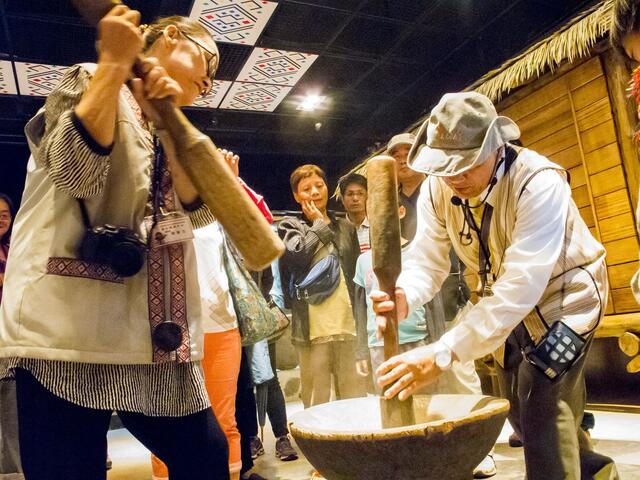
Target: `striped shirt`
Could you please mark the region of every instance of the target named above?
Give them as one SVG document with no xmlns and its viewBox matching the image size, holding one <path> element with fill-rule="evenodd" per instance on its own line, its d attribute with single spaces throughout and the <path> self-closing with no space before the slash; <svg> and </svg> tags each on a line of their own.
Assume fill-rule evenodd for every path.
<svg viewBox="0 0 640 480">
<path fill-rule="evenodd" d="M 0 379 L 13 378 L 15 368 L 27 369 L 45 388 L 58 397 L 86 408 L 136 412 L 151 416 L 185 416 L 208 408 L 210 404 L 206 390 L 200 362 L 172 362 L 132 365 L 97 364 L 23 358 L 0 358 Z M 76 198 L 85 198 L 100 194 L 103 189 L 109 170 L 109 156 L 112 147 L 102 147 L 90 136 L 76 116 L 73 110 L 80 100 L 89 80 L 89 73 L 79 65 L 71 68 L 54 92 L 46 99 L 45 116 L 48 133 L 43 141 L 42 159 L 46 161 L 50 178 L 57 188 Z M 208 224 L 214 219 L 205 205 L 199 205 L 194 211 L 188 212 L 195 229 Z"/>
</svg>

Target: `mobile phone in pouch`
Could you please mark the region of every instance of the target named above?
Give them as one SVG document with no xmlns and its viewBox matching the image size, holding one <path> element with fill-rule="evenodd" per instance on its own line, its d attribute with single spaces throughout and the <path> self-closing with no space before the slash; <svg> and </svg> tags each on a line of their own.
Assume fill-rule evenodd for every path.
<svg viewBox="0 0 640 480">
<path fill-rule="evenodd" d="M 586 341 L 577 333 L 561 321 L 557 321 L 552 325 L 547 333 L 543 336 L 538 344 L 525 352 L 525 356 L 526 360 L 544 373 L 549 379 L 554 381 L 561 377 L 584 353 Z"/>
</svg>

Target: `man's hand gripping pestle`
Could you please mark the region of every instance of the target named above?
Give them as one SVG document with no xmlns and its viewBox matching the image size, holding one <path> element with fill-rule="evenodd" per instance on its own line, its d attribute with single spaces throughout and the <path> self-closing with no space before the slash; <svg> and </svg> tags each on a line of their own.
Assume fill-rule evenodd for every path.
<svg viewBox="0 0 640 480">
<path fill-rule="evenodd" d="M 392 157 L 381 155 L 373 158 L 367 163 L 368 204 L 368 213 L 373 264 L 373 270 L 378 280 L 380 290 L 388 294 L 391 299 L 395 299 L 395 291 L 396 281 L 401 271 L 401 248 L 400 225 L 398 210 L 398 192 L 395 161 Z M 383 428 L 391 428 L 415 424 L 412 396 L 402 402 L 396 397 L 387 400 L 381 395 L 380 400 L 381 419 Z M 397 310 L 385 313 L 386 327 L 384 334 L 384 357 L 386 361 L 399 353 Z"/>
<path fill-rule="evenodd" d="M 169 99 L 152 99 L 150 101 L 161 117 L 165 128 L 170 134 L 175 145 L 177 159 L 198 192 L 202 200 L 220 222 L 231 239 L 242 255 L 249 270 L 259 271 L 265 268 L 283 253 L 284 245 L 246 193 L 226 164 L 223 157 L 210 138 L 202 133 L 193 126 L 179 108 L 175 107 Z M 122 3 L 118 0 L 71 0 L 75 7 L 86 20 L 94 26 L 115 6 Z M 143 58 L 139 58 L 133 68 L 135 76 L 141 76 Z"/>
</svg>

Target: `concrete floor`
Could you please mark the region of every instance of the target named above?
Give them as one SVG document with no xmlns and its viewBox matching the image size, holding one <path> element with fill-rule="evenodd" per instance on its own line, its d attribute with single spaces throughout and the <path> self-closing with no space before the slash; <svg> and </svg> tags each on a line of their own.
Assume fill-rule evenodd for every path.
<svg viewBox="0 0 640 480">
<path fill-rule="evenodd" d="M 597 451 L 615 459 L 622 480 L 640 480 L 640 414 L 628 414 L 609 412 L 594 412 L 596 417 L 596 427 L 591 433 Z M 108 476 L 108 480 L 151 480 L 149 453 L 142 445 L 125 430 L 116 430 L 109 433 L 109 452 L 113 462 L 113 467 Z M 256 461 L 255 471 L 270 480 L 308 480 L 313 468 L 302 456 L 296 461 L 282 462 L 274 457 L 274 440 L 267 422 L 264 435 L 265 454 Z M 520 480 L 524 478 L 524 465 L 522 448 L 515 449 L 508 446 L 507 441 L 512 429 L 506 424 L 498 440 L 495 457 L 499 473 L 493 479 L 498 480 Z M 300 402 L 289 402 L 287 407 L 289 414 L 302 409 Z"/>
</svg>

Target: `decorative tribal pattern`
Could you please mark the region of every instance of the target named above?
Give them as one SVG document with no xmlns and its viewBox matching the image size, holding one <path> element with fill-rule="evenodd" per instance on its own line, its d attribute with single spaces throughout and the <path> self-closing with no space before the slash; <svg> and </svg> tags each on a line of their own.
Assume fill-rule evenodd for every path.
<svg viewBox="0 0 640 480">
<path fill-rule="evenodd" d="M 75 277 L 82 278 L 87 278 L 115 283 L 124 283 L 123 279 L 116 274 L 109 266 L 105 265 L 78 260 L 73 258 L 59 257 L 49 257 L 47 264 L 47 273 L 54 275 Z"/>
<path fill-rule="evenodd" d="M 308 69 L 318 57 L 318 55 L 299 52 L 262 48 L 255 48 L 246 63 L 239 75 L 236 81 L 243 82 L 249 82 L 267 84 L 292 86 L 296 84 Z"/>
<path fill-rule="evenodd" d="M 208 95 L 203 97 L 199 97 L 194 101 L 193 106 L 195 107 L 214 108 L 218 108 L 218 107 L 229 89 L 232 83 L 233 82 L 227 81 L 222 81 L 214 80 L 211 93 Z"/>
<path fill-rule="evenodd" d="M 0 94 L 17 94 L 17 92 L 14 75 L 10 61 L 0 61 Z"/>
<path fill-rule="evenodd" d="M 277 6 L 276 2 L 260 0 L 196 0 L 192 8 L 190 18 L 196 19 L 210 31 L 216 41 L 249 45 L 254 45 Z"/>
<path fill-rule="evenodd" d="M 187 318 L 186 291 L 186 279 L 184 267 L 184 258 L 182 244 L 174 244 L 164 247 L 155 247 L 151 244 L 149 250 L 148 290 L 149 300 L 149 312 L 151 328 L 151 333 L 161 323 L 167 320 L 167 314 L 172 322 L 179 326 L 182 332 L 182 342 L 175 352 L 167 352 L 153 345 L 153 362 L 175 361 L 180 362 L 188 362 L 190 358 L 190 339 Z M 161 189 L 164 197 L 165 207 L 169 210 L 173 210 L 175 205 L 170 173 L 165 166 L 163 173 Z M 169 282 L 169 312 L 165 311 L 167 303 L 165 284 Z M 150 243 L 153 237 L 149 235 Z M 169 279 L 164 275 L 168 273 Z M 168 262 L 165 269 L 165 261 Z"/>
<path fill-rule="evenodd" d="M 153 237 L 149 234 L 148 265 L 148 296 L 150 331 L 153 332 L 158 325 L 169 319 L 181 328 L 182 336 L 182 342 L 175 352 L 168 352 L 153 345 L 153 361 L 157 363 L 170 361 L 185 362 L 190 361 L 190 338 L 187 317 L 186 292 L 186 282 L 183 249 L 181 244 L 175 244 L 164 247 L 154 247 L 153 242 Z M 175 210 L 174 194 L 170 174 L 165 162 L 162 174 L 161 189 L 163 195 L 165 208 L 169 210 Z M 127 87 L 123 86 L 123 92 L 143 129 L 148 133 L 148 127 L 142 111 Z M 167 292 L 169 296 L 169 312 L 167 312 Z M 169 289 L 164 288 L 169 281 Z M 165 263 L 168 259 L 168 263 L 165 270 Z M 152 141 L 151 133 L 148 140 Z M 164 274 L 168 272 L 168 279 Z"/>
<path fill-rule="evenodd" d="M 272 85 L 264 85 L 248 83 L 235 82 L 221 105 L 221 108 L 237 109 L 270 112 L 274 111 L 278 105 L 293 87 L 287 87 Z"/>
<path fill-rule="evenodd" d="M 48 96 L 58 84 L 69 67 L 65 66 L 15 62 L 19 88 L 22 95 L 39 96 Z"/>
</svg>

